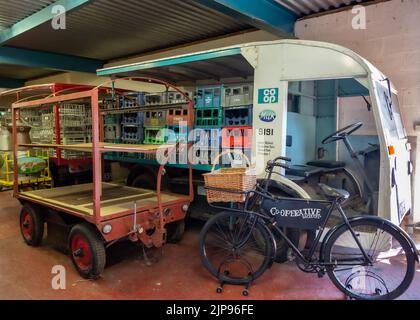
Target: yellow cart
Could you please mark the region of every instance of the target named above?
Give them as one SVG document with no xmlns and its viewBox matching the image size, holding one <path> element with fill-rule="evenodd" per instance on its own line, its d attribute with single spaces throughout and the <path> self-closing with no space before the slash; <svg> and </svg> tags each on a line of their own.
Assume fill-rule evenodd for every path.
<svg viewBox="0 0 420 320">
<path fill-rule="evenodd" d="M 18 181 L 20 188 L 27 188 L 38 189 L 51 188 L 52 182 L 49 166 L 49 159 L 48 150 L 36 149 L 31 153 L 30 149 L 26 151 L 26 156 L 33 156 L 42 159 L 46 161 L 46 168 L 42 170 L 36 174 L 20 174 Z M 14 183 L 13 176 L 14 171 L 13 164 L 13 153 L 10 151 L 0 151 L 0 156 L 3 163 L 0 167 L 0 191 L 6 189 L 13 188 Z"/>
</svg>

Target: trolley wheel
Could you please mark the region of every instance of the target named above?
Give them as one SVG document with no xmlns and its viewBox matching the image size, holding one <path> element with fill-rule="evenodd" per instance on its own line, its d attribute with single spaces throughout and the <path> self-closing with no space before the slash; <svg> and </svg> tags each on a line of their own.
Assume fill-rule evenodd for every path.
<svg viewBox="0 0 420 320">
<path fill-rule="evenodd" d="M 217 287 L 216 289 L 216 293 L 221 294 L 223 291 L 222 287 Z"/>
<path fill-rule="evenodd" d="M 185 221 L 183 220 L 179 220 L 174 222 L 169 223 L 165 226 L 167 231 L 167 242 L 170 243 L 177 243 L 181 240 L 185 230 Z"/>
<path fill-rule="evenodd" d="M 95 279 L 99 278 L 105 268 L 106 258 L 104 243 L 98 234 L 97 230 L 90 225 L 84 223 L 75 225 L 71 230 L 69 236 L 69 246 L 71 253 L 72 262 L 79 273 L 83 278 L 91 279 Z"/>
<path fill-rule="evenodd" d="M 249 294 L 249 293 L 248 289 L 244 289 L 242 292 L 243 297 L 244 296 L 248 296 Z"/>
<path fill-rule="evenodd" d="M 29 204 L 24 204 L 21 210 L 20 215 L 20 228 L 23 239 L 27 245 L 35 247 L 39 246 L 41 244 L 44 232 L 44 221 L 42 216 L 37 209 L 33 206 Z"/>
</svg>

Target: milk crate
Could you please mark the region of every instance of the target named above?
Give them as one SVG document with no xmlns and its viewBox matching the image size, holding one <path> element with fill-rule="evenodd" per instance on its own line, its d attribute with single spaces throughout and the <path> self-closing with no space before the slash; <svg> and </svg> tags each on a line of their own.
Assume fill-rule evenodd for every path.
<svg viewBox="0 0 420 320">
<path fill-rule="evenodd" d="M 166 103 L 171 104 L 187 103 L 188 101 L 186 97 L 184 95 L 177 91 L 169 91 L 165 93 L 166 97 Z M 191 97 L 191 93 L 189 93 L 187 92 L 186 94 Z"/>
<path fill-rule="evenodd" d="M 167 136 L 167 142 L 170 143 L 184 142 L 188 142 L 189 131 L 187 126 L 180 126 L 174 125 L 176 126 L 169 126 L 170 125 L 166 126 L 166 130 L 167 129 L 165 133 Z"/>
<path fill-rule="evenodd" d="M 123 114 L 122 123 L 124 125 L 140 125 L 142 126 L 144 122 L 145 114 L 142 112 L 139 112 L 135 113 L 129 113 Z"/>
<path fill-rule="evenodd" d="M 194 125 L 197 127 L 218 127 L 220 128 L 223 124 L 223 120 L 222 109 L 220 108 L 211 108 L 209 109 L 196 109 L 195 112 Z"/>
<path fill-rule="evenodd" d="M 250 106 L 236 107 L 227 107 L 223 108 L 223 112 L 224 126 L 247 126 L 252 125 L 252 114 L 253 110 L 252 109 L 252 105 L 248 105 Z"/>
<path fill-rule="evenodd" d="M 192 132 L 192 140 L 194 145 L 196 146 L 200 146 L 210 148 L 219 148 L 221 143 L 221 129 L 213 128 L 194 128 Z"/>
<path fill-rule="evenodd" d="M 158 111 L 146 111 L 145 114 L 144 123 L 144 127 L 164 127 L 166 124 L 166 117 L 167 111 L 165 110 L 162 110 Z"/>
<path fill-rule="evenodd" d="M 107 141 L 112 142 L 116 142 L 121 139 L 121 135 L 122 133 L 120 124 L 105 124 L 104 127 L 104 139 Z"/>
<path fill-rule="evenodd" d="M 197 87 L 196 91 L 195 100 L 195 108 L 220 108 L 221 106 L 223 85 L 217 85 L 215 86 L 209 86 Z"/>
<path fill-rule="evenodd" d="M 166 92 L 162 92 L 158 93 L 148 93 L 144 95 L 144 105 L 148 106 L 153 105 L 161 105 L 167 103 L 166 94 Z"/>
<path fill-rule="evenodd" d="M 136 143 L 140 144 L 143 140 L 144 134 L 143 129 L 142 127 L 132 126 L 123 126 L 122 130 L 121 139 L 124 143 Z"/>
<path fill-rule="evenodd" d="M 243 126 L 235 127 L 224 127 L 222 130 L 222 148 L 251 148 L 252 144 L 252 131 L 253 131 L 251 126 Z"/>
<path fill-rule="evenodd" d="M 121 102 L 122 100 L 120 96 L 118 96 L 112 97 L 111 95 L 107 95 L 106 97 L 99 101 L 99 108 L 102 110 L 108 110 L 117 109 L 121 108 Z"/>
<path fill-rule="evenodd" d="M 253 84 L 242 84 L 244 85 L 226 86 L 224 87 L 223 92 L 222 106 L 225 107 L 240 106 L 249 105 L 253 104 Z"/>
<path fill-rule="evenodd" d="M 120 99 L 121 108 L 131 108 L 140 107 L 145 105 L 145 95 L 147 95 L 143 92 L 132 92 L 128 93 L 123 94 Z"/>
<path fill-rule="evenodd" d="M 243 154 L 251 161 L 252 153 L 252 149 L 250 148 L 223 148 L 222 150 L 223 152 L 228 151 L 236 151 L 226 154 L 225 153 L 222 157 L 222 164 L 223 166 L 232 167 L 243 167 L 247 165 L 246 160 L 245 158 L 237 153 L 235 152 L 239 152 Z"/>
<path fill-rule="evenodd" d="M 120 124 L 122 122 L 122 118 L 121 114 L 107 114 L 109 115 L 104 115 L 104 124 L 107 125 L 116 124 Z"/>
<path fill-rule="evenodd" d="M 187 144 L 179 144 L 177 147 L 176 151 L 174 152 L 169 153 L 168 164 L 179 164 L 188 165 L 188 151 L 189 149 Z"/>
<path fill-rule="evenodd" d="M 61 144 L 65 145 L 78 144 L 82 144 L 88 142 L 89 142 L 87 137 L 84 135 L 75 134 L 73 135 L 62 135 L 61 138 Z"/>
<path fill-rule="evenodd" d="M 150 127 L 144 129 L 144 144 L 163 144 L 165 143 L 167 138 L 166 133 L 166 129 L 165 127 L 155 128 L 150 128 Z"/>
<path fill-rule="evenodd" d="M 191 161 L 193 165 L 213 165 L 216 159 L 216 158 L 221 152 L 219 148 L 207 148 L 199 146 L 193 146 L 192 150 Z M 221 159 L 219 157 L 218 163 L 216 163 L 216 165 L 221 163 Z"/>
<path fill-rule="evenodd" d="M 166 123 L 168 125 L 179 125 L 180 122 L 187 122 L 188 120 L 188 108 L 186 107 L 178 107 L 176 108 L 170 108 L 167 110 Z"/>
</svg>

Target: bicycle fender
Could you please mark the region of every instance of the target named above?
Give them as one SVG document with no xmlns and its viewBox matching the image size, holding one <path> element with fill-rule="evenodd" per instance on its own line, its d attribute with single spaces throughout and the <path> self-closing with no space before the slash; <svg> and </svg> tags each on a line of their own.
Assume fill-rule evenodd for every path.
<svg viewBox="0 0 420 320">
<path fill-rule="evenodd" d="M 382 222 L 391 228 L 395 231 L 399 233 L 406 239 L 410 246 L 413 254 L 415 255 L 415 259 L 419 264 L 419 253 L 414 242 L 408 234 L 400 227 L 383 218 L 375 216 L 358 216 L 348 219 L 349 223 L 365 219 L 373 221 L 378 221 Z M 320 257 L 323 258 L 323 253 L 325 247 L 332 235 L 338 228 L 339 228 L 346 224 L 343 222 L 330 230 L 324 238 L 321 246 L 320 253 Z"/>
</svg>

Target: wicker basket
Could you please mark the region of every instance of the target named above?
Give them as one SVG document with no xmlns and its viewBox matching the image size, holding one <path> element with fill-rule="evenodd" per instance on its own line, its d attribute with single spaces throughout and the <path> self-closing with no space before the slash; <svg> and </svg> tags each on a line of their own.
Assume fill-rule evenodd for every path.
<svg viewBox="0 0 420 320">
<path fill-rule="evenodd" d="M 241 152 L 237 150 L 233 150 L 220 153 L 216 158 L 215 158 L 211 173 L 203 174 L 206 190 L 207 200 L 209 203 L 216 202 L 245 202 L 246 198 L 246 192 L 254 190 L 256 185 L 256 177 L 255 170 L 251 168 L 249 159 Z M 215 167 L 220 157 L 221 157 L 232 152 L 240 154 L 246 161 L 248 168 L 222 168 L 215 171 Z M 215 190 L 211 188 L 220 189 L 224 189 L 227 191 Z"/>
</svg>

